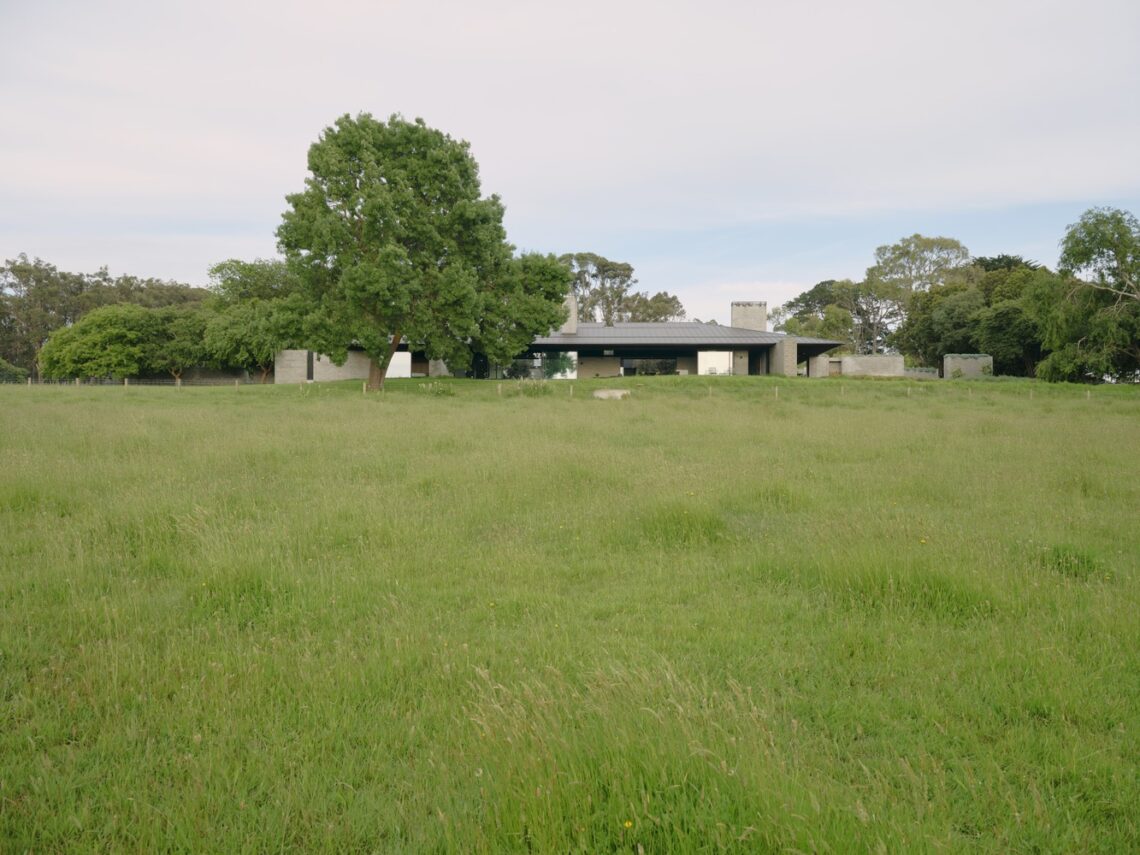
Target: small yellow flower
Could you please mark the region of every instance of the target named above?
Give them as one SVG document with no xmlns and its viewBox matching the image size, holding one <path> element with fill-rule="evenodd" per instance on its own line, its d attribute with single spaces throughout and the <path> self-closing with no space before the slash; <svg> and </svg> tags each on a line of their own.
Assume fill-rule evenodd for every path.
<svg viewBox="0 0 1140 855">
<path fill-rule="evenodd" d="M 626 829 L 632 828 L 633 824 L 634 823 L 630 820 L 625 820 L 623 824 Z"/>
<path fill-rule="evenodd" d="M 920 544 L 926 544 L 927 542 L 926 538 L 920 538 L 919 540 Z"/>
</svg>

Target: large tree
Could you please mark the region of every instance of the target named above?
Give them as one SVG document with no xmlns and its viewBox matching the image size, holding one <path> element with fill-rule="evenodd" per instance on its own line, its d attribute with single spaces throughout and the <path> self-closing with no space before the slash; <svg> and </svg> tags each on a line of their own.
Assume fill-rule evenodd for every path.
<svg viewBox="0 0 1140 855">
<path fill-rule="evenodd" d="M 187 369 L 204 365 L 212 361 L 205 344 L 205 335 L 208 318 L 207 311 L 199 304 L 193 303 L 186 305 L 165 307 L 153 310 L 157 321 L 157 334 L 149 360 L 149 369 L 167 373 L 178 382 L 182 376 Z"/>
<path fill-rule="evenodd" d="M 259 259 L 252 261 L 229 259 L 212 265 L 209 270 L 210 288 L 216 303 L 227 305 L 253 300 L 264 301 L 287 298 L 302 292 L 302 283 L 297 275 L 283 259 Z"/>
<path fill-rule="evenodd" d="M 1085 212 L 1077 223 L 1070 225 L 1061 243 L 1062 252 L 1060 261 L 1062 272 L 1081 276 L 1084 284 L 1113 296 L 1117 307 L 1123 302 L 1140 302 L 1140 221 L 1131 213 L 1113 208 L 1092 208 Z"/>
<path fill-rule="evenodd" d="M 582 252 L 561 255 L 560 260 L 571 271 L 571 292 L 577 300 L 579 316 L 582 320 L 603 323 L 609 327 L 618 322 L 659 322 L 684 320 L 686 312 L 679 298 L 667 292 L 651 293 L 631 290 L 637 283 L 632 265 L 625 262 L 616 262 L 594 253 Z"/>
<path fill-rule="evenodd" d="M 151 357 L 161 334 L 161 322 L 156 312 L 136 305 L 122 304 L 101 307 L 88 313 L 74 325 L 54 330 L 40 352 L 40 363 L 43 376 L 51 378 L 106 378 L 121 379 L 137 376 L 150 370 Z"/>
<path fill-rule="evenodd" d="M 298 346 L 302 339 L 302 326 L 306 304 L 298 296 L 273 300 L 253 299 L 219 306 L 211 315 L 205 327 L 204 336 L 205 351 L 211 361 L 257 373 L 261 383 L 266 383 L 277 354 L 284 349 Z"/>
<path fill-rule="evenodd" d="M 87 278 L 79 274 L 67 273 L 40 259 L 30 260 L 24 254 L 7 261 L 0 271 L 0 357 L 26 369 L 38 376 L 40 369 L 40 352 L 54 330 L 71 325 L 79 319 L 89 307 L 84 298 L 90 286 Z"/>
<path fill-rule="evenodd" d="M 514 258 L 502 224 L 503 207 L 497 196 L 482 198 L 477 166 L 466 142 L 457 141 L 419 120 L 410 123 L 394 115 L 386 123 L 362 114 L 341 116 L 309 149 L 306 189 L 287 197 L 289 207 L 277 232 L 280 248 L 303 280 L 315 304 L 306 326 L 306 340 L 336 360 L 344 360 L 349 345 L 358 345 L 371 357 L 370 387 L 379 389 L 401 341 L 456 368 L 469 366 L 476 341 L 484 352 L 499 354 L 560 324 L 565 315 L 561 304 L 570 282 L 564 271 L 553 284 L 545 275 L 537 281 L 527 276 L 527 264 Z"/>
<path fill-rule="evenodd" d="M 894 244 L 877 247 L 875 254 L 875 263 L 867 272 L 867 279 L 897 288 L 904 297 L 911 293 L 929 290 L 933 286 L 944 284 L 956 272 L 970 266 L 969 251 L 958 240 L 942 237 L 927 237 L 917 233 Z"/>
</svg>

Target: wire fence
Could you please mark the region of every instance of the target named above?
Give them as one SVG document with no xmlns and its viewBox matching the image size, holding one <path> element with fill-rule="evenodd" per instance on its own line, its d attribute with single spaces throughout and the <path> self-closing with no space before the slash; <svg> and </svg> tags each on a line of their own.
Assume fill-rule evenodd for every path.
<svg viewBox="0 0 1140 855">
<path fill-rule="evenodd" d="M 106 386 L 191 387 L 217 387 L 255 385 L 262 385 L 261 377 L 246 376 L 173 378 L 167 377 L 111 379 L 107 378 L 33 379 L 0 379 L 0 385 L 53 386 Z M 273 384 L 273 378 L 270 374 L 265 380 L 265 385 Z"/>
</svg>

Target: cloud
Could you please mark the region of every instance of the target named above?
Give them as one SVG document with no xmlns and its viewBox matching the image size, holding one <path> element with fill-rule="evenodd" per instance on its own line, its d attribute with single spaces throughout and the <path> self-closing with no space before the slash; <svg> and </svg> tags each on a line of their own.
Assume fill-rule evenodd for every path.
<svg viewBox="0 0 1140 855">
<path fill-rule="evenodd" d="M 1140 59 L 1135 49 L 1140 9 L 1134 2 L 967 2 L 938 6 L 900 2 L 781 4 L 711 0 L 704 2 L 459 2 L 311 3 L 49 2 L 5 3 L 0 18 L 9 39 L 0 61 L 0 107 L 15 120 L 0 142 L 0 209 L 19 214 L 0 217 L 0 250 L 12 255 L 38 234 L 60 265 L 89 269 L 111 255 L 130 264 L 133 241 L 102 226 L 128 218 L 169 225 L 172 253 L 202 252 L 188 267 L 203 271 L 230 244 L 191 240 L 177 224 L 230 223 L 240 233 L 261 229 L 269 246 L 287 194 L 303 186 L 306 147 L 342 112 L 418 116 L 471 144 L 487 190 L 504 197 L 512 240 L 538 250 L 590 249 L 630 259 L 640 270 L 724 267 L 724 281 L 749 280 L 771 255 L 746 264 L 737 245 L 732 260 L 709 234 L 764 232 L 766 224 L 847 223 L 899 213 L 1053 204 L 1059 201 L 1140 197 L 1140 162 L 1132 150 L 1140 132 Z M 688 264 L 646 242 L 652 232 L 671 234 Z"/>
</svg>

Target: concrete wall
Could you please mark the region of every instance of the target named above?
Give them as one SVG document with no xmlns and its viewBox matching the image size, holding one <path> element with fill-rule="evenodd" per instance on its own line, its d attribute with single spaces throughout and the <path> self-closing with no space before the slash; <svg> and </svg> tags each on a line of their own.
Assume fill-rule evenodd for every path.
<svg viewBox="0 0 1140 855">
<path fill-rule="evenodd" d="M 830 376 L 830 357 L 826 354 L 808 358 L 808 376 L 817 379 L 822 378 L 826 378 Z"/>
<path fill-rule="evenodd" d="M 361 351 L 349 351 L 347 359 L 343 366 L 336 366 L 327 355 L 314 354 L 313 377 L 314 382 L 322 382 L 342 380 L 366 380 L 369 374 L 370 358 Z"/>
<path fill-rule="evenodd" d="M 786 337 L 778 342 L 770 351 L 768 373 L 774 375 L 796 377 L 797 369 L 797 352 L 796 341 L 794 337 Z"/>
<path fill-rule="evenodd" d="M 313 382 L 321 382 L 344 380 L 364 380 L 368 378 L 370 363 L 369 357 L 361 351 L 349 351 L 344 366 L 336 366 L 327 355 L 313 353 Z M 307 382 L 308 351 L 291 349 L 279 352 L 275 359 L 274 382 L 280 384 Z M 387 374 L 388 378 L 411 377 L 411 356 L 406 352 L 399 352 L 394 355 Z"/>
<path fill-rule="evenodd" d="M 561 334 L 576 334 L 577 332 L 579 317 L 578 306 L 576 298 L 573 294 L 569 294 L 564 301 L 564 306 L 567 310 L 569 316 L 560 329 Z"/>
<path fill-rule="evenodd" d="M 762 301 L 737 301 L 731 303 L 731 316 L 730 327 L 761 331 L 767 331 L 767 303 Z M 746 369 L 743 373 L 747 373 Z"/>
<path fill-rule="evenodd" d="M 735 375 L 742 375 L 747 376 L 749 373 L 749 355 L 747 351 L 733 351 L 732 372 Z"/>
<path fill-rule="evenodd" d="M 288 349 L 278 352 L 275 357 L 274 378 L 274 383 L 278 384 L 291 383 L 304 383 L 307 378 L 307 350 Z"/>
<path fill-rule="evenodd" d="M 596 377 L 615 377 L 620 376 L 620 359 L 616 357 L 581 357 L 578 362 L 577 375 L 578 379 L 590 379 Z"/>
<path fill-rule="evenodd" d="M 904 377 L 904 358 L 900 355 L 846 355 L 841 358 L 841 372 L 843 376 L 892 377 Z"/>
<path fill-rule="evenodd" d="M 991 355 L 983 354 L 946 354 L 943 359 L 943 369 L 942 376 L 946 379 L 973 379 L 992 376 L 993 372 L 993 360 Z"/>
<path fill-rule="evenodd" d="M 679 357 L 676 361 L 676 368 L 678 373 L 683 373 L 694 375 L 698 373 L 698 361 L 697 357 Z"/>
</svg>

